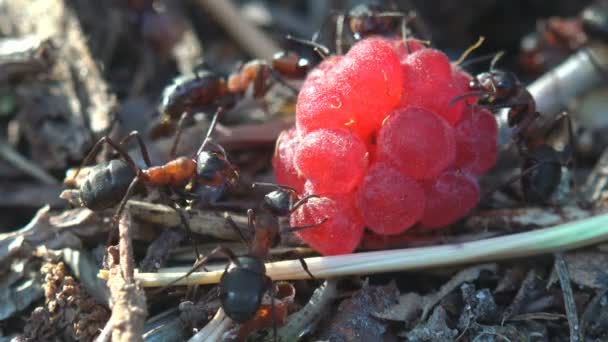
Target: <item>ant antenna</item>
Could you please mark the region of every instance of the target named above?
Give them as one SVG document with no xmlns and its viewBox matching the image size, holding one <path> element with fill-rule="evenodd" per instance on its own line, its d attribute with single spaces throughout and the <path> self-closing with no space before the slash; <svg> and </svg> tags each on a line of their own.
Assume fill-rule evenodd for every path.
<svg viewBox="0 0 608 342">
<path fill-rule="evenodd" d="M 330 49 L 321 44 L 314 41 L 297 38 L 287 34 L 286 39 L 290 41 L 296 42 L 303 45 L 312 47 L 315 52 L 322 58 L 324 59 L 331 55 Z"/>
<path fill-rule="evenodd" d="M 281 230 L 281 234 L 290 233 L 292 233 L 308 229 L 317 227 L 321 225 L 326 222 L 329 218 L 330 217 L 325 216 L 320 222 L 308 225 L 293 227 L 285 227 L 285 228 Z"/>
<path fill-rule="evenodd" d="M 462 62 L 459 66 L 462 67 L 464 67 L 481 62 L 492 59 L 495 57 L 496 53 L 492 53 L 490 54 L 486 54 L 481 56 L 475 57 L 472 58 Z"/>
<path fill-rule="evenodd" d="M 297 193 L 298 191 L 292 187 L 284 185 L 277 184 L 271 183 L 259 182 L 255 182 L 253 183 L 252 184 L 252 188 L 255 188 L 257 186 L 264 186 L 273 187 L 279 189 L 283 189 L 291 191 Z"/>
<path fill-rule="evenodd" d="M 495 66 L 500 59 L 502 58 L 505 53 L 505 51 L 499 51 L 493 58 L 490 64 L 490 71 L 494 71 L 495 70 Z"/>
<path fill-rule="evenodd" d="M 465 98 L 473 96 L 479 96 L 484 95 L 489 93 L 485 91 L 473 91 L 471 92 L 465 93 L 457 96 L 452 99 L 449 103 L 448 106 L 452 106 L 453 105 L 457 102 Z"/>
<path fill-rule="evenodd" d="M 215 113 L 212 120 L 206 133 L 205 140 L 204 138 L 203 142 L 197 151 L 196 154 L 197 158 L 200 155 L 206 146 L 210 141 L 210 137 L 216 126 L 218 121 L 219 116 L 223 114 L 226 111 L 222 108 L 224 107 L 219 107 Z"/>
<path fill-rule="evenodd" d="M 485 36 L 480 36 L 476 43 L 475 43 L 466 49 L 462 54 L 454 63 L 456 65 L 460 65 L 468 56 L 471 53 L 482 45 L 485 40 Z"/>
</svg>

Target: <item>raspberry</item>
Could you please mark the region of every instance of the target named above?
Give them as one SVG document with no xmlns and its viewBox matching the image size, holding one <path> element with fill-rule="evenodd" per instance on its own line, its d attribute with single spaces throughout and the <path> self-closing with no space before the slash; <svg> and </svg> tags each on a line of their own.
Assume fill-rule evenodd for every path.
<svg viewBox="0 0 608 342">
<path fill-rule="evenodd" d="M 324 81 L 325 76 L 344 56 L 334 55 L 328 57 L 322 61 L 319 65 L 309 72 L 306 78 L 307 83 L 320 81 Z"/>
<path fill-rule="evenodd" d="M 277 139 L 275 152 L 272 160 L 272 164 L 275 172 L 276 183 L 290 186 L 301 192 L 303 191 L 305 180 L 299 176 L 293 161 L 296 149 L 300 142 L 295 127 L 282 132 Z"/>
<path fill-rule="evenodd" d="M 465 216 L 471 209 L 475 207 L 479 199 L 480 192 L 478 184 L 475 178 L 459 171 L 446 171 L 435 180 L 425 183 L 426 199 L 426 207 L 421 222 L 424 226 L 431 228 L 437 228 L 445 226 Z"/>
<path fill-rule="evenodd" d="M 336 61 L 329 62 L 323 66 L 324 77 L 320 78 L 319 73 L 314 74 L 306 80 L 299 95 L 296 110 L 296 123 L 300 136 L 321 128 L 349 128 L 366 140 L 372 132 L 378 129 L 382 121 L 388 113 L 400 100 L 403 87 L 403 83 L 399 60 L 390 44 L 385 40 L 378 38 L 369 38 L 354 45 L 346 56 Z"/>
<path fill-rule="evenodd" d="M 496 144 L 498 130 L 496 121 L 491 112 L 486 109 L 479 107 L 472 107 L 462 120 L 455 128 L 455 132 L 457 151 L 456 158 L 454 162 L 454 166 L 475 175 L 480 175 L 486 172 L 494 166 L 497 156 L 497 142 Z"/>
<path fill-rule="evenodd" d="M 317 192 L 322 194 L 331 193 L 344 193 L 349 192 L 357 186 L 363 176 L 368 165 L 368 152 L 365 144 L 358 136 L 346 130 L 335 130 L 322 129 L 313 132 L 305 136 L 296 150 L 294 160 L 295 166 L 300 174 L 312 182 Z"/>
<path fill-rule="evenodd" d="M 296 134 L 292 129 L 279 137 L 273 164 L 278 181 L 294 187 L 305 194 L 317 194 L 325 197 L 312 200 L 291 216 L 292 225 L 298 226 L 318 223 L 326 216 L 332 218 L 321 226 L 297 233 L 312 247 L 324 254 L 339 254 L 351 252 L 357 247 L 366 226 L 376 234 L 397 239 L 406 232 L 408 238 L 414 232 L 406 230 L 418 224 L 423 228 L 436 228 L 446 226 L 467 214 L 478 203 L 480 190 L 475 177 L 483 174 L 495 164 L 497 151 L 496 140 L 497 132 L 496 121 L 488 110 L 473 105 L 477 99 L 470 95 L 470 75 L 458 67 L 451 65 L 446 55 L 437 50 L 426 48 L 417 41 L 409 40 L 409 51 L 403 40 L 372 37 L 356 43 L 346 55 L 329 57 L 310 73 L 300 91 L 296 111 Z"/>
<path fill-rule="evenodd" d="M 392 46 L 395 52 L 400 59 L 403 64 L 410 53 L 415 52 L 424 48 L 424 45 L 418 41 L 414 39 L 408 39 L 407 46 L 403 39 L 399 38 L 400 39 L 387 39 Z M 409 52 L 407 51 L 409 46 Z"/>
<path fill-rule="evenodd" d="M 401 172 L 415 179 L 429 179 L 436 176 L 453 162 L 456 152 L 456 146 L 453 129 L 446 121 L 434 113 L 422 108 L 412 107 L 396 109 L 388 118 L 379 132 L 378 143 L 378 161 L 388 163 L 394 166 Z"/>
<path fill-rule="evenodd" d="M 349 97 L 345 96 L 342 92 L 350 93 L 343 88 L 348 88 L 348 85 L 336 88 L 335 77 L 333 82 L 323 83 L 319 81 L 315 81 L 311 82 L 307 80 L 302 87 L 298 96 L 296 107 L 296 125 L 299 136 L 302 136 L 317 129 L 325 128 L 340 129 L 346 128 L 348 124 L 354 120 L 354 110 L 352 101 Z M 350 129 L 357 129 L 351 126 Z"/>
<path fill-rule="evenodd" d="M 330 195 L 319 198 L 312 198 L 292 214 L 290 218 L 290 226 L 296 227 L 315 224 L 321 222 L 326 218 L 328 220 L 317 227 L 303 230 L 296 233 L 299 237 L 313 248 L 322 254 L 327 255 L 347 254 L 355 250 L 359 243 L 363 234 L 365 225 L 354 205 L 353 193 L 344 195 Z"/>
<path fill-rule="evenodd" d="M 450 102 L 457 96 L 465 92 L 461 87 L 461 83 L 457 83 L 453 78 L 452 68 L 446 55 L 437 50 L 431 49 L 423 49 L 413 53 L 406 58 L 402 64 L 403 68 L 404 82 L 404 90 L 401 102 L 401 106 L 418 106 L 434 112 L 445 118 L 450 124 L 454 125 L 461 119 L 464 109 L 464 103 L 459 101 L 450 105 Z M 459 78 L 457 82 L 463 82 Z"/>
<path fill-rule="evenodd" d="M 378 163 L 370 167 L 370 168 L 358 192 L 357 205 L 369 229 L 379 234 L 386 235 L 399 234 L 416 224 L 423 214 L 425 206 L 425 194 L 423 188 L 414 180 L 386 164 Z"/>
</svg>

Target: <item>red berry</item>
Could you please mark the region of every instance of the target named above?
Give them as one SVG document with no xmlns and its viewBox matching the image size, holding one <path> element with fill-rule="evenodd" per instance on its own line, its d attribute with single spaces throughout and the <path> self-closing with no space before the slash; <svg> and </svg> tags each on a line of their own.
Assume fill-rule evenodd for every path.
<svg viewBox="0 0 608 342">
<path fill-rule="evenodd" d="M 452 100 L 465 92 L 461 87 L 452 80 L 452 68 L 446 55 L 437 50 L 431 49 L 422 49 L 408 56 L 403 64 L 404 84 L 404 90 L 400 106 L 418 106 L 432 111 L 445 118 L 450 124 L 454 125 L 461 119 L 464 109 L 464 102 L 460 101 L 451 104 Z"/>
<path fill-rule="evenodd" d="M 306 82 L 316 82 L 318 81 L 323 82 L 327 74 L 343 57 L 339 55 L 332 55 L 323 60 L 321 63 L 309 72 L 306 78 Z"/>
<path fill-rule="evenodd" d="M 316 224 L 327 218 L 327 221 L 316 227 L 299 231 L 296 234 L 304 241 L 314 249 L 325 255 L 334 255 L 351 253 L 358 245 L 362 237 L 365 225 L 354 205 L 353 194 L 348 194 L 344 195 L 330 195 L 319 198 L 313 198 L 303 205 L 290 216 L 290 226 L 297 227 Z"/>
<path fill-rule="evenodd" d="M 424 45 L 417 40 L 413 39 L 408 39 L 407 46 L 405 42 L 401 37 L 397 39 L 386 39 L 392 46 L 395 52 L 400 59 L 401 62 L 404 63 L 406 58 L 412 53 L 422 49 L 424 49 Z"/>
<path fill-rule="evenodd" d="M 403 87 L 403 83 L 399 60 L 390 44 L 381 38 L 370 38 L 355 44 L 344 58 L 324 64 L 322 69 L 323 77 L 318 76 L 322 73 L 315 71 L 307 79 L 298 97 L 296 122 L 299 134 L 303 135 L 321 128 L 347 128 L 360 135 L 364 140 L 368 140 L 369 136 L 380 127 L 381 122 L 400 100 Z"/>
<path fill-rule="evenodd" d="M 308 134 L 302 140 L 296 151 L 294 162 L 298 172 L 312 182 L 317 192 L 322 194 L 331 193 L 346 193 L 352 191 L 360 182 L 368 166 L 368 152 L 365 144 L 357 135 L 345 130 L 335 130 L 321 129 Z"/>
<path fill-rule="evenodd" d="M 290 129 L 282 132 L 277 139 L 275 151 L 272 161 L 272 164 L 274 169 L 276 182 L 279 184 L 291 186 L 300 192 L 302 192 L 304 188 L 304 184 L 305 180 L 299 176 L 293 161 L 296 148 L 301 143 L 294 126 Z"/>
<path fill-rule="evenodd" d="M 470 111 L 465 115 L 455 128 L 455 132 L 457 151 L 456 157 L 454 163 L 455 167 L 471 173 L 475 175 L 480 175 L 486 172 L 494 166 L 497 156 L 497 136 L 498 130 L 496 121 L 493 115 L 486 109 L 479 107 L 471 107 Z"/>
<path fill-rule="evenodd" d="M 456 147 L 453 129 L 445 120 L 434 113 L 422 108 L 414 107 L 399 108 L 392 112 L 380 130 L 378 140 L 378 161 L 388 163 L 394 166 L 401 172 L 415 179 L 427 179 L 434 178 L 453 162 L 456 152 Z"/>
<path fill-rule="evenodd" d="M 425 194 L 423 189 L 417 182 L 388 165 L 380 162 L 370 167 L 358 192 L 358 198 L 357 205 L 369 229 L 379 234 L 386 235 L 392 235 L 401 233 L 416 224 L 423 214 L 425 206 Z"/>
<path fill-rule="evenodd" d="M 346 83 L 336 88 L 335 79 L 334 81 L 325 83 L 319 81 L 309 82 L 305 82 L 300 91 L 296 106 L 296 125 L 298 133 L 301 136 L 318 129 L 326 128 L 333 129 L 341 129 L 346 128 L 357 129 L 353 125 L 349 126 L 354 120 L 354 110 L 352 98 L 343 94 L 344 93 L 351 94 L 350 86 Z"/>
<path fill-rule="evenodd" d="M 413 82 L 424 82 L 432 79 L 451 80 L 452 76 L 452 68 L 448 58 L 444 53 L 438 50 L 429 48 L 416 51 L 406 57 L 404 68 L 407 67 L 406 72 L 406 77 Z"/>
<path fill-rule="evenodd" d="M 438 228 L 446 226 L 465 216 L 469 211 L 475 207 L 479 199 L 480 190 L 475 178 L 459 171 L 446 171 L 436 179 L 425 184 L 426 196 L 426 207 L 421 222 L 424 226 L 432 228 Z"/>
</svg>

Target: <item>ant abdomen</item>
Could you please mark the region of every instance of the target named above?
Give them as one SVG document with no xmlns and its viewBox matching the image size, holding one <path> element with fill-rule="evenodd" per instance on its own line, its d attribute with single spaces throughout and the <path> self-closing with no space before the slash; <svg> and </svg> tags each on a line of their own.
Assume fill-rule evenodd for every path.
<svg viewBox="0 0 608 342">
<path fill-rule="evenodd" d="M 98 164 L 92 167 L 86 178 L 80 187 L 79 191 L 82 204 L 93 211 L 97 211 L 109 208 L 118 204 L 125 195 L 130 184 L 136 175 L 133 170 L 125 161 L 119 159 L 115 159 L 108 162 Z"/>
<path fill-rule="evenodd" d="M 266 269 L 263 261 L 251 256 L 236 257 L 230 268 L 224 273 L 220 281 L 220 297 L 223 308 L 227 315 L 235 321 L 241 323 L 245 322 L 253 318 L 260 307 L 263 296 L 272 285 L 272 281 L 266 275 Z"/>
<path fill-rule="evenodd" d="M 552 198 L 562 181 L 562 165 L 560 162 L 560 154 L 550 146 L 542 144 L 531 151 L 529 156 L 525 158 L 522 168 L 522 170 L 529 170 L 523 174 L 521 180 L 524 198 L 528 203 L 542 205 L 552 204 Z"/>
</svg>

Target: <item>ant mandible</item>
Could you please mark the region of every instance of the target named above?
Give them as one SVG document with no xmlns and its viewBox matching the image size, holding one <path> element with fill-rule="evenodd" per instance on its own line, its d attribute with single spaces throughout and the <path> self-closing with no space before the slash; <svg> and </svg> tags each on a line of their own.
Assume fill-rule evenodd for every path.
<svg viewBox="0 0 608 342">
<path fill-rule="evenodd" d="M 238 173 L 233 165 L 228 161 L 225 151 L 218 145 L 210 142 L 210 136 L 223 109 L 220 107 L 215 114 L 207 132 L 205 139 L 194 156 L 190 158 L 182 156 L 174 159 L 160 166 L 152 166 L 146 146 L 137 131 L 132 132 L 118 144 L 106 136 L 101 138 L 93 147 L 73 177 L 75 180 L 84 165 L 88 164 L 102 145 L 108 143 L 122 158 L 99 164 L 92 168 L 76 192 L 81 204 L 94 211 L 98 211 L 118 205 L 114 217 L 115 224 L 125 207 L 128 200 L 132 195 L 140 182 L 157 187 L 183 187 L 189 183 L 198 183 L 206 185 L 233 184 L 238 180 Z M 146 165 L 146 169 L 141 169 L 129 155 L 123 146 L 134 137 L 137 141 Z M 214 145 L 217 150 L 209 151 L 205 149 L 208 144 Z"/>
</svg>

